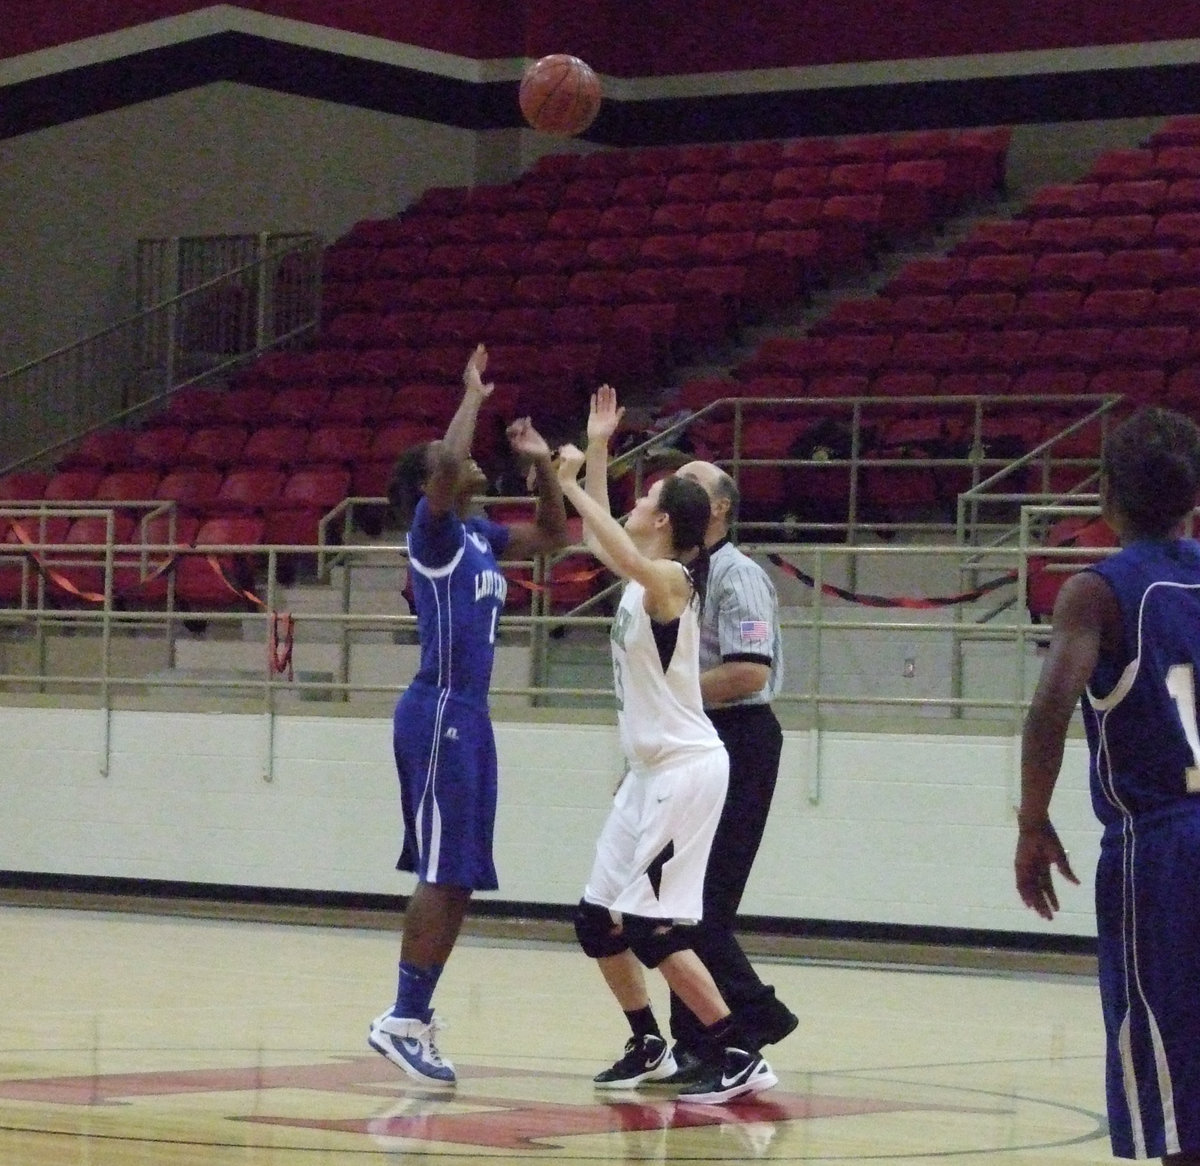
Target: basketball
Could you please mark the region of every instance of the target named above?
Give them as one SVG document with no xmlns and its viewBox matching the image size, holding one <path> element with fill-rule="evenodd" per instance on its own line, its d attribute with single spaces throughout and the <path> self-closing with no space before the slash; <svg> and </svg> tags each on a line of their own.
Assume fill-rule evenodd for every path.
<svg viewBox="0 0 1200 1166">
<path fill-rule="evenodd" d="M 545 133 L 568 136 L 580 133 L 589 127 L 599 110 L 602 94 L 600 82 L 595 72 L 582 59 L 566 54 L 553 54 L 541 58 L 526 69 L 519 89 L 519 103 L 523 116 L 533 128 Z"/>
</svg>

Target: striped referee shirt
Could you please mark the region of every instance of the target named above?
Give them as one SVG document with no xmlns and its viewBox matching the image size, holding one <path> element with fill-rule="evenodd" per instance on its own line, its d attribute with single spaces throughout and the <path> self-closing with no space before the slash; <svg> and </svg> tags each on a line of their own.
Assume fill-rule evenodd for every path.
<svg viewBox="0 0 1200 1166">
<path fill-rule="evenodd" d="M 783 679 L 782 649 L 777 597 L 774 585 L 764 569 L 725 538 L 719 541 L 710 551 L 710 566 L 700 632 L 700 670 L 704 672 L 724 662 L 751 661 L 770 665 L 769 681 L 759 693 L 722 706 L 766 704 L 778 693 Z"/>
</svg>

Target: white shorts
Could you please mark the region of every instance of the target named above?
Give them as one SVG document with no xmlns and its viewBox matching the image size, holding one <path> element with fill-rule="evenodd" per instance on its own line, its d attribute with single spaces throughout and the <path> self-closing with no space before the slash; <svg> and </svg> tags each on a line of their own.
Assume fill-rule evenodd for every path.
<svg viewBox="0 0 1200 1166">
<path fill-rule="evenodd" d="M 629 771 L 615 795 L 613 806 L 598 839 L 594 864 L 584 892 L 584 900 L 622 914 L 695 923 L 702 917 L 704 878 L 713 837 L 725 802 L 730 761 L 723 746 L 645 771 Z"/>
</svg>

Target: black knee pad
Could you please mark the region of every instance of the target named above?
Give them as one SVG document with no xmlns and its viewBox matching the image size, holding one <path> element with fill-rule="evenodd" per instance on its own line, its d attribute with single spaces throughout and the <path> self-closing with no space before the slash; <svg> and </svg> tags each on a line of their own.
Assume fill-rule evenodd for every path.
<svg viewBox="0 0 1200 1166">
<path fill-rule="evenodd" d="M 629 947 L 640 961 L 648 968 L 655 969 L 668 957 L 678 951 L 689 949 L 693 946 L 693 928 L 668 920 L 626 915 L 623 920 Z"/>
<path fill-rule="evenodd" d="M 581 900 L 576 909 L 573 920 L 577 939 L 585 955 L 595 959 L 618 955 L 627 950 L 629 945 L 621 924 L 615 921 L 607 908 Z"/>
</svg>

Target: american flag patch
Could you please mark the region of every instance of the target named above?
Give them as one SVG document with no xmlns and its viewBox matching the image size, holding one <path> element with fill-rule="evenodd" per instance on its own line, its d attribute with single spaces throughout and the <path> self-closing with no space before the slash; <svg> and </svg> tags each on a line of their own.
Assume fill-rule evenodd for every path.
<svg viewBox="0 0 1200 1166">
<path fill-rule="evenodd" d="M 768 637 L 768 625 L 766 621 L 760 620 L 742 620 L 739 625 L 740 638 L 746 642 L 765 642 Z"/>
</svg>

